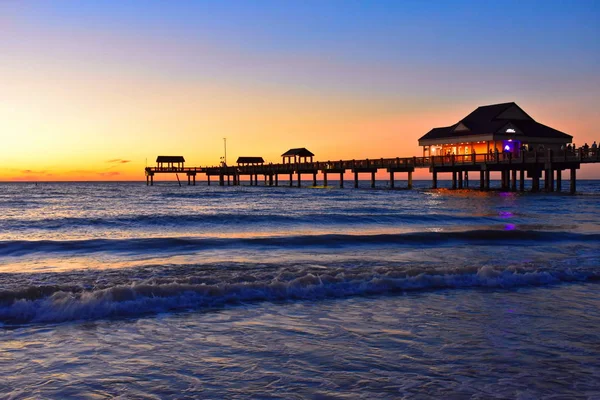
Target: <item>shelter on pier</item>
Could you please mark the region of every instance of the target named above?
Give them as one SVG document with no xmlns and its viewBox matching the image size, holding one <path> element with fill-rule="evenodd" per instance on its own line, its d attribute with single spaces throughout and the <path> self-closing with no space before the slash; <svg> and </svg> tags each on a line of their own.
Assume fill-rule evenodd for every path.
<svg viewBox="0 0 600 400">
<path fill-rule="evenodd" d="M 238 165 L 241 166 L 260 165 L 264 164 L 264 159 L 261 157 L 238 157 L 237 162 Z"/>
<path fill-rule="evenodd" d="M 158 156 L 156 160 L 157 164 L 157 168 L 160 170 L 173 170 L 182 169 L 184 166 L 185 160 L 183 156 Z"/>
<path fill-rule="evenodd" d="M 283 164 L 301 163 L 304 162 L 313 162 L 314 154 L 305 148 L 293 148 L 282 154 Z"/>
<path fill-rule="evenodd" d="M 510 102 L 479 107 L 454 125 L 433 129 L 419 139 L 419 145 L 423 147 L 423 157 L 436 156 L 500 153 L 511 153 L 514 157 L 519 156 L 521 150 L 530 149 L 537 151 L 544 150 L 558 151 L 572 141 L 572 136 L 537 122 L 514 102 Z"/>
</svg>

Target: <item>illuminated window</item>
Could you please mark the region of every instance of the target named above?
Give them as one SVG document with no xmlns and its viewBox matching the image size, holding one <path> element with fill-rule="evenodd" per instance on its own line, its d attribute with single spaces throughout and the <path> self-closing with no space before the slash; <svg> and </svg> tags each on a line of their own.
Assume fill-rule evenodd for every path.
<svg viewBox="0 0 600 400">
<path fill-rule="evenodd" d="M 509 145 L 506 145 L 504 149 L 507 151 L 510 151 L 510 149 Z"/>
<path fill-rule="evenodd" d="M 516 133 L 516 130 L 512 128 L 508 128 L 506 131 L 506 133 Z"/>
</svg>

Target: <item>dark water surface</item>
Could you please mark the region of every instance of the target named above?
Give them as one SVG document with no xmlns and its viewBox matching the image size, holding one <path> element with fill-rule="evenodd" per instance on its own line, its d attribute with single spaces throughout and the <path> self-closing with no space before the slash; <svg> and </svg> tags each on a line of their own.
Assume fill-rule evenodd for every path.
<svg viewBox="0 0 600 400">
<path fill-rule="evenodd" d="M 426 190 L 429 182 L 416 182 L 417 190 L 176 186 L 169 182 L 150 187 L 137 183 L 78 183 L 0 184 L 0 395 L 16 398 L 101 398 L 121 395 L 125 398 L 391 398 L 408 397 L 539 398 L 544 397 L 577 398 L 600 397 L 600 181 L 578 181 L 579 195 Z"/>
</svg>

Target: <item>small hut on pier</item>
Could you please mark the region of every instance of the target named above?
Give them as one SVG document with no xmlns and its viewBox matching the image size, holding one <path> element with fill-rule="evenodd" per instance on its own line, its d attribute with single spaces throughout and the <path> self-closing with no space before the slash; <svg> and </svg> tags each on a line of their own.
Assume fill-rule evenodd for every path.
<svg viewBox="0 0 600 400">
<path fill-rule="evenodd" d="M 290 163 L 288 164 L 296 163 L 309 162 L 313 162 L 314 154 L 305 148 L 293 148 L 282 154 L 283 164 Z"/>
<path fill-rule="evenodd" d="M 160 170 L 175 170 L 182 169 L 184 166 L 185 160 L 183 156 L 158 156 L 156 160 L 157 164 L 157 168 Z"/>
<path fill-rule="evenodd" d="M 530 148 L 536 151 L 543 149 L 556 151 L 572 142 L 572 136 L 537 122 L 515 103 L 512 102 L 479 107 L 454 125 L 433 129 L 419 139 L 419 145 L 423 147 L 423 157 L 448 155 L 487 154 L 491 151 L 508 152 L 518 157 L 521 149 Z"/>
<path fill-rule="evenodd" d="M 243 166 L 260 165 L 264 164 L 264 159 L 261 157 L 238 157 L 237 162 L 238 166 Z"/>
</svg>

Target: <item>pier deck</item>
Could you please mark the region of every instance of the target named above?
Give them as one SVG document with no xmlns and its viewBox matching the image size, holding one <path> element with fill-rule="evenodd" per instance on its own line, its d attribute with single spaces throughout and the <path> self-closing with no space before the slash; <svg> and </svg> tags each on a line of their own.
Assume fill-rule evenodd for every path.
<svg viewBox="0 0 600 400">
<path fill-rule="evenodd" d="M 386 170 L 390 177 L 390 188 L 394 187 L 396 173 L 407 173 L 408 189 L 412 188 L 412 174 L 416 168 L 428 168 L 432 176 L 432 187 L 437 189 L 437 177 L 439 173 L 452 173 L 452 188 L 462 188 L 467 172 L 479 172 L 480 189 L 484 190 L 489 189 L 490 172 L 497 171 L 501 172 L 502 189 L 515 190 L 523 191 L 525 176 L 532 180 L 532 191 L 540 190 L 540 179 L 544 173 L 545 191 L 561 190 L 562 182 L 562 171 L 570 170 L 570 190 L 573 194 L 576 189 L 576 170 L 584 163 L 600 163 L 600 151 L 596 150 L 587 151 L 582 150 L 553 152 L 549 150 L 545 152 L 521 152 L 517 157 L 511 153 L 452 155 L 424 157 L 386 158 L 357 160 L 321 161 L 314 162 L 233 166 L 179 167 L 146 167 L 145 172 L 148 186 L 153 184 L 155 174 L 187 174 L 188 185 L 196 183 L 196 174 L 206 174 L 209 186 L 213 177 L 218 177 L 220 185 L 230 184 L 239 185 L 241 176 L 250 176 L 250 185 L 258 185 L 258 175 L 264 176 L 265 185 L 279 186 L 279 175 L 289 176 L 289 185 L 293 186 L 295 174 L 297 186 L 301 187 L 302 175 L 311 175 L 315 186 L 318 172 L 323 175 L 324 184 L 328 185 L 328 176 L 339 176 L 342 188 L 344 172 L 351 171 L 354 175 L 354 186 L 358 188 L 358 175 L 368 173 L 371 177 L 371 187 L 375 186 L 375 173 L 380 170 Z"/>
</svg>

